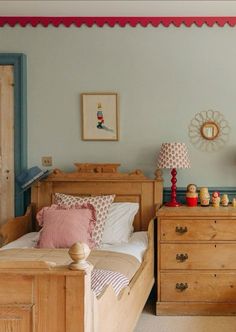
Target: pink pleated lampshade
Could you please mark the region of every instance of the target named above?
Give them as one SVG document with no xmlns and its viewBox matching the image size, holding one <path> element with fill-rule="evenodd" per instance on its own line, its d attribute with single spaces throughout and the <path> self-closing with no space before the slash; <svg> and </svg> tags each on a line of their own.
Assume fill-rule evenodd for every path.
<svg viewBox="0 0 236 332">
<path fill-rule="evenodd" d="M 164 143 L 161 145 L 161 149 L 159 153 L 157 164 L 158 169 L 159 168 L 171 168 L 169 169 L 176 168 L 190 168 L 190 161 L 187 147 L 185 143 L 180 143 L 174 142 L 172 143 Z"/>
</svg>

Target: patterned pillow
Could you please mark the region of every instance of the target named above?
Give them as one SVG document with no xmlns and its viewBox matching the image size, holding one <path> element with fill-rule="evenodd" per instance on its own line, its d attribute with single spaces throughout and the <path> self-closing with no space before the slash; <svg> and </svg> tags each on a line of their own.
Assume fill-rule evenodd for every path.
<svg viewBox="0 0 236 332">
<path fill-rule="evenodd" d="M 96 211 L 96 224 L 93 231 L 92 236 L 93 239 L 95 243 L 95 247 L 99 247 L 99 246 L 101 242 L 105 224 L 108 213 L 108 211 L 113 201 L 114 201 L 115 195 L 92 196 L 87 196 L 83 197 L 68 195 L 61 193 L 55 193 L 54 198 L 54 203 L 60 206 L 64 206 L 73 207 L 76 203 L 80 204 L 84 204 L 89 203 L 93 205 Z"/>
</svg>

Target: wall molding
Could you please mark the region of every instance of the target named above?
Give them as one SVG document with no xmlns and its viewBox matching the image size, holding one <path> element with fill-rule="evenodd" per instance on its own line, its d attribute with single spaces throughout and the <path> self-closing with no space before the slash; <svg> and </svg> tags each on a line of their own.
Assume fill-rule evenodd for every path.
<svg viewBox="0 0 236 332">
<path fill-rule="evenodd" d="M 126 16 L 118 17 L 82 17 L 60 16 L 0 16 L 0 27 L 8 26 L 13 27 L 17 25 L 24 27 L 29 25 L 33 27 L 41 26 L 45 27 L 52 26 L 57 27 L 61 26 L 69 27 L 74 26 L 79 28 L 84 25 L 88 27 L 96 26 L 101 27 L 107 26 L 112 27 L 118 26 L 123 27 L 129 26 L 134 27 L 140 26 L 145 27 L 151 26 L 154 27 L 160 27 L 158 26 L 168 27 L 172 26 L 179 27 L 183 25 L 187 27 L 195 26 L 200 27 L 205 25 L 209 27 L 217 26 L 222 28 L 226 25 L 232 27 L 236 26 L 236 16 L 191 16 L 179 17 L 175 16 L 151 17 Z"/>
<path fill-rule="evenodd" d="M 224 194 L 228 194 L 228 196 L 230 201 L 230 203 L 235 196 L 236 198 L 236 187 L 208 187 L 208 188 L 210 195 L 211 195 L 213 191 L 219 191 L 221 195 Z M 185 197 L 186 191 L 186 187 L 180 187 L 178 188 L 177 189 L 177 201 L 181 202 L 182 203 L 186 203 Z M 171 188 L 164 188 L 163 198 L 163 202 L 165 202 L 170 201 L 171 197 Z M 198 191 L 199 193 L 199 189 L 198 187 Z"/>
</svg>

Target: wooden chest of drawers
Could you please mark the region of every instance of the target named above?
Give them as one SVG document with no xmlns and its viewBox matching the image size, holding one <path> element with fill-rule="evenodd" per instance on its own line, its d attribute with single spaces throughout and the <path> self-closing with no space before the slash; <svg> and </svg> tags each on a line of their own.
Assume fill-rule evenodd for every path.
<svg viewBox="0 0 236 332">
<path fill-rule="evenodd" d="M 163 207 L 158 211 L 157 252 L 157 282 L 158 286 L 157 292 L 158 296 L 156 306 L 156 315 L 236 315 L 236 208 L 228 207 L 212 208 L 214 207 L 189 207 L 183 206 L 178 208 Z"/>
</svg>

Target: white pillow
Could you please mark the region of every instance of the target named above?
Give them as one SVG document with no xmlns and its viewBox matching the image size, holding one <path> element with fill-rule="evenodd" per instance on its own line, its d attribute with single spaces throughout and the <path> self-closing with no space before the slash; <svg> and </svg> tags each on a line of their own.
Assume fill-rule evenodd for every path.
<svg viewBox="0 0 236 332">
<path fill-rule="evenodd" d="M 112 203 L 108 211 L 108 214 L 103 234 L 102 241 L 103 244 L 115 244 L 123 242 L 128 242 L 133 229 L 132 223 L 133 225 L 134 218 L 139 208 L 139 204 L 137 203 L 121 202 L 123 203 Z"/>
</svg>

